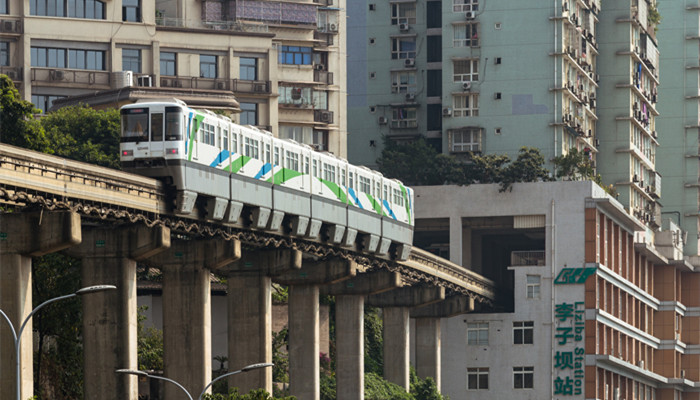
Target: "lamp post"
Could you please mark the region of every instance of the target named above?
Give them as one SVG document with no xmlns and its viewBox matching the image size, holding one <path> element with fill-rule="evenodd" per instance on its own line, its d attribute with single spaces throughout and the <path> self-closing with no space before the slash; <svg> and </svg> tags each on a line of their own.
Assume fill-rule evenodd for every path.
<svg viewBox="0 0 700 400">
<path fill-rule="evenodd" d="M 224 374 L 218 377 L 207 384 L 199 396 L 198 400 L 202 399 L 208 389 L 217 381 L 223 378 L 256 369 L 273 366 L 275 364 L 269 363 L 255 363 L 257 364 L 252 364 L 235 371 Z M 160 376 L 148 374 L 147 372 L 138 370 L 128 369 L 120 369 L 115 372 L 120 373 L 133 375 L 162 380 L 175 384 L 187 395 L 190 400 L 194 400 L 189 392 L 180 384 L 172 379 Z"/>
<path fill-rule="evenodd" d="M 82 288 L 72 294 L 56 297 L 45 301 L 31 311 L 31 312 L 22 323 L 18 332 L 16 330 L 10 319 L 3 310 L 0 309 L 0 313 L 8 323 L 12 333 L 15 347 L 16 361 L 16 399 L 21 400 L 21 376 L 20 345 L 22 334 L 27 324 L 34 314 L 47 305 L 51 303 L 86 294 L 102 291 L 116 289 L 116 286 L 112 285 L 96 285 Z"/>
</svg>

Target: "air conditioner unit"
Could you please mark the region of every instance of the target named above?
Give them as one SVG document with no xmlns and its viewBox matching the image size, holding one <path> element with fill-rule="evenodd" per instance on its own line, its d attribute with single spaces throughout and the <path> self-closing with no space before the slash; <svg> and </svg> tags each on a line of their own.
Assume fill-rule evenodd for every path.
<svg viewBox="0 0 700 400">
<path fill-rule="evenodd" d="M 410 26 L 409 25 L 408 23 L 400 23 L 399 25 L 399 29 L 402 31 L 408 31 Z"/>
<path fill-rule="evenodd" d="M 64 71 L 58 70 L 51 70 L 50 73 L 50 79 L 52 80 L 59 81 L 64 79 L 65 78 L 64 73 Z"/>
<path fill-rule="evenodd" d="M 475 18 L 476 14 L 472 11 L 467 11 L 465 14 L 465 19 L 468 20 L 473 20 Z"/>
<path fill-rule="evenodd" d="M 217 82 L 216 86 L 218 90 L 225 90 L 226 88 L 226 83 L 224 82 Z"/>
<path fill-rule="evenodd" d="M 327 111 L 322 111 L 320 114 L 320 121 L 323 122 L 330 123 L 331 121 L 331 112 Z"/>
<path fill-rule="evenodd" d="M 301 99 L 302 92 L 302 88 L 293 88 L 292 90 L 291 97 L 293 100 L 297 100 Z"/>
<path fill-rule="evenodd" d="M 266 92 L 266 85 L 264 84 L 254 84 L 253 87 L 253 91 L 258 93 L 262 93 Z"/>
<path fill-rule="evenodd" d="M 388 119 L 385 117 L 382 116 L 378 118 L 378 123 L 381 125 L 386 125 L 388 123 Z"/>
<path fill-rule="evenodd" d="M 13 32 L 14 30 L 14 22 L 12 21 L 3 21 L 3 25 L 2 23 L 4 33 L 5 32 Z"/>
<path fill-rule="evenodd" d="M 638 175 L 636 174 L 634 174 L 633 178 L 633 182 L 635 182 L 635 183 L 639 181 Z"/>
<path fill-rule="evenodd" d="M 163 87 L 167 87 L 171 86 L 171 81 L 168 79 L 161 79 L 161 86 Z"/>
<path fill-rule="evenodd" d="M 137 82 L 138 86 L 145 87 L 152 87 L 152 77 L 148 75 L 143 75 L 145 76 L 141 76 L 137 77 Z"/>
<path fill-rule="evenodd" d="M 176 87 L 180 88 L 182 87 L 182 83 L 181 81 L 176 79 L 177 80 L 173 80 L 173 87 Z"/>
<path fill-rule="evenodd" d="M 415 65 L 415 60 L 412 58 L 408 58 L 404 60 L 404 66 L 407 67 L 414 67 Z"/>
<path fill-rule="evenodd" d="M 321 64 L 315 64 L 314 67 L 316 70 L 321 71 L 325 70 L 325 65 Z"/>
<path fill-rule="evenodd" d="M 6 74 L 11 80 L 18 80 L 18 74 L 14 71 L 7 71 Z"/>
<path fill-rule="evenodd" d="M 452 109 L 449 107 L 444 107 L 442 111 L 442 115 L 445 117 L 450 117 L 452 114 Z"/>
<path fill-rule="evenodd" d="M 416 97 L 417 96 L 413 93 L 406 93 L 405 97 L 406 101 L 415 101 Z"/>
<path fill-rule="evenodd" d="M 465 90 L 470 90 L 471 88 L 471 82 L 463 82 L 462 85 L 462 89 Z"/>
<path fill-rule="evenodd" d="M 331 24 L 327 24 L 327 30 L 331 32 L 337 32 L 337 25 L 333 23 L 329 23 Z"/>
</svg>

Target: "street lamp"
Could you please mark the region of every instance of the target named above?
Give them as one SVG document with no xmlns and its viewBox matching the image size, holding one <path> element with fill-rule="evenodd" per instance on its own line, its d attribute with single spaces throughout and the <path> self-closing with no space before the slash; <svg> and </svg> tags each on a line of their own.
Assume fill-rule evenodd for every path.
<svg viewBox="0 0 700 400">
<path fill-rule="evenodd" d="M 255 363 L 257 364 L 252 364 L 242 368 L 242 369 L 227 373 L 220 376 L 208 383 L 198 397 L 198 400 L 202 399 L 208 389 L 217 381 L 223 378 L 256 369 L 273 366 L 275 364 L 269 363 Z M 134 375 L 163 380 L 177 385 L 181 390 L 185 392 L 189 399 L 193 400 L 193 398 L 189 392 L 179 383 L 171 379 L 156 375 L 151 375 L 144 371 L 129 369 L 120 369 L 115 372 L 120 373 Z"/>
<path fill-rule="evenodd" d="M 15 332 L 15 328 L 10 319 L 3 310 L 0 309 L 0 313 L 8 323 L 12 332 L 14 341 L 16 357 L 16 396 L 17 400 L 21 400 L 21 378 L 20 343 L 23 332 L 27 324 L 34 314 L 47 305 L 51 303 L 86 294 L 102 291 L 116 289 L 116 286 L 112 285 L 93 285 L 95 286 L 84 287 L 71 294 L 57 297 L 45 301 L 31 311 L 20 326 L 19 332 Z"/>
</svg>

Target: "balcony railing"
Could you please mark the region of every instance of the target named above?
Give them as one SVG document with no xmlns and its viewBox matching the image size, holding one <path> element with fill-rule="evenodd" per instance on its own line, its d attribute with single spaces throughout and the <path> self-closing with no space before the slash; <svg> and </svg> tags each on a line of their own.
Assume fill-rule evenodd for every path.
<svg viewBox="0 0 700 400">
<path fill-rule="evenodd" d="M 314 31 L 314 40 L 315 40 L 319 41 L 319 45 L 323 47 L 332 46 L 334 43 L 334 35 L 329 32 L 322 32 L 318 30 Z"/>
<path fill-rule="evenodd" d="M 418 124 L 416 120 L 392 120 L 390 123 L 390 127 L 393 129 L 410 129 L 417 128 Z"/>
<path fill-rule="evenodd" d="M 250 93 L 271 94 L 271 81 L 257 81 L 247 80 L 233 79 L 233 85 L 232 90 L 235 92 L 246 93 Z"/>
<path fill-rule="evenodd" d="M 19 82 L 23 81 L 23 77 L 22 68 L 20 67 L 0 67 L 0 74 L 2 74 L 6 75 L 11 79 L 14 81 Z"/>
<path fill-rule="evenodd" d="M 544 266 L 546 257 L 544 250 L 536 250 L 534 251 L 515 251 L 511 252 L 511 266 Z"/>
<path fill-rule="evenodd" d="M 331 85 L 333 84 L 333 73 L 331 72 L 326 71 L 322 70 L 314 70 L 314 74 L 313 76 L 314 82 L 319 82 Z"/>
<path fill-rule="evenodd" d="M 102 86 L 106 88 L 110 88 L 110 73 L 107 71 L 92 71 L 80 70 L 62 69 L 40 68 L 34 67 L 31 71 L 31 81 L 36 82 L 49 82 L 59 84 L 78 84 L 92 86 Z"/>
<path fill-rule="evenodd" d="M 238 20 L 234 21 L 213 21 L 191 20 L 161 16 L 156 18 L 156 25 L 166 27 L 174 27 L 194 29 L 227 30 L 241 32 L 260 32 L 264 33 L 269 32 L 269 27 L 267 24 L 263 24 Z"/>
<path fill-rule="evenodd" d="M 165 87 L 210 90 L 231 90 L 231 80 L 220 78 L 207 78 L 193 77 L 180 76 L 176 77 L 160 77 L 160 86 Z"/>
</svg>

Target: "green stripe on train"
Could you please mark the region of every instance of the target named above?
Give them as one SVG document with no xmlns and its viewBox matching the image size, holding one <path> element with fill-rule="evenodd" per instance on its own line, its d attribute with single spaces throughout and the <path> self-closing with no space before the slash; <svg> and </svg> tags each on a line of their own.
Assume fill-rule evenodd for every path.
<svg viewBox="0 0 700 400">
<path fill-rule="evenodd" d="M 381 203 L 375 199 L 374 198 L 374 197 L 367 193 L 364 193 L 369 200 L 374 210 L 379 214 L 386 217 L 386 213 L 383 211 Z"/>
<path fill-rule="evenodd" d="M 276 184 L 280 184 L 286 182 L 291 179 L 304 174 L 294 170 L 285 168 L 283 168 L 277 172 L 270 178 L 266 181 Z"/>
<path fill-rule="evenodd" d="M 404 201 L 406 211 L 409 225 L 411 224 L 411 216 L 412 218 L 410 211 L 410 203 L 408 199 L 408 194 L 406 188 L 402 185 L 400 185 L 401 190 Z"/>
<path fill-rule="evenodd" d="M 191 161 L 193 156 L 194 140 L 195 142 L 196 132 L 198 131 L 201 124 L 205 116 L 202 114 L 195 113 L 195 115 L 193 118 L 192 128 L 190 134 L 190 139 L 189 137 L 190 144 L 189 148 L 188 161 Z"/>
<path fill-rule="evenodd" d="M 236 159 L 228 166 L 223 169 L 225 170 L 234 173 L 236 173 L 245 165 L 251 160 L 251 158 L 247 156 L 241 156 Z"/>
<path fill-rule="evenodd" d="M 336 183 L 319 178 L 320 182 L 322 183 L 332 191 L 337 197 L 340 201 L 347 204 L 348 199 L 346 194 Z"/>
</svg>

